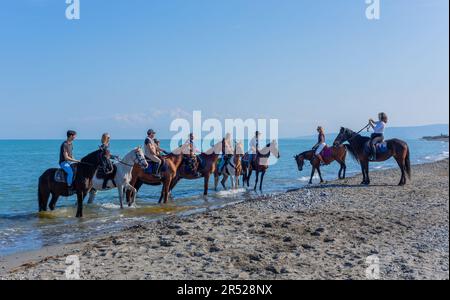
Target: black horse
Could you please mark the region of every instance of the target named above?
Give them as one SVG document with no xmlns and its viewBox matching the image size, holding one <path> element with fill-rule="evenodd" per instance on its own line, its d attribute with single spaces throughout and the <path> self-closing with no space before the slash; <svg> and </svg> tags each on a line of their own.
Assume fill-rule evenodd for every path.
<svg viewBox="0 0 450 300">
<path fill-rule="evenodd" d="M 341 128 L 339 134 L 334 141 L 334 145 L 339 145 L 345 142 L 349 143 L 347 149 L 354 158 L 360 163 L 363 176 L 363 180 L 361 184 L 370 185 L 369 170 L 369 163 L 370 149 L 369 144 L 370 138 L 359 135 L 361 134 L 356 133 L 349 129 L 345 128 Z M 410 180 L 411 176 L 410 153 L 408 144 L 402 140 L 396 139 L 392 139 L 385 142 L 385 151 L 377 151 L 377 156 L 375 162 L 380 162 L 385 161 L 392 157 L 394 157 L 398 164 L 401 170 L 401 178 L 399 183 L 400 187 L 406 184 L 406 175 Z"/>
<path fill-rule="evenodd" d="M 38 193 L 39 207 L 39 211 L 46 211 L 49 197 L 52 196 L 49 206 L 50 210 L 55 210 L 57 200 L 61 196 L 70 196 L 76 193 L 77 195 L 77 210 L 76 217 L 80 219 L 83 215 L 83 201 L 86 196 L 92 187 L 92 178 L 99 167 L 108 173 L 112 170 L 113 166 L 110 160 L 110 154 L 108 150 L 100 149 L 88 155 L 82 159 L 80 163 L 73 164 L 73 167 L 76 171 L 71 191 L 68 188 L 67 183 L 55 181 L 55 176 L 59 169 L 49 169 L 42 174 L 39 179 Z"/>
</svg>

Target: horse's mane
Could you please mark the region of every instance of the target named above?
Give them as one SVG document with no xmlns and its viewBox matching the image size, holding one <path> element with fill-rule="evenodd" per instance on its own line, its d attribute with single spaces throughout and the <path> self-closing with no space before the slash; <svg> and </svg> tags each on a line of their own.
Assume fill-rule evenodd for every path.
<svg viewBox="0 0 450 300">
<path fill-rule="evenodd" d="M 356 153 L 363 151 L 364 146 L 370 138 L 361 135 L 356 133 L 349 129 L 344 129 L 351 135 L 349 136 L 353 136 L 352 139 L 354 143 L 353 147 L 349 140 L 348 144 L 344 144 L 351 156 L 351 157 L 357 161 L 359 161 L 358 154 Z"/>
<path fill-rule="evenodd" d="M 100 150 L 97 150 L 87 155 L 81 159 L 81 162 L 88 163 L 93 162 L 91 161 L 95 160 L 98 155 L 102 150 L 98 149 Z"/>
</svg>

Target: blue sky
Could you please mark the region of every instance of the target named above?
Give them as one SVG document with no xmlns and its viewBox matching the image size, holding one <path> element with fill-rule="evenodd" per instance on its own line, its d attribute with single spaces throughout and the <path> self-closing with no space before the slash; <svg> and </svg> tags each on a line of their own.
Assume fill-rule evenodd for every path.
<svg viewBox="0 0 450 300">
<path fill-rule="evenodd" d="M 381 0 L 381 20 L 371 22 L 365 18 L 365 0 L 167 0 L 163 1 L 141 0 L 124 1 L 110 0 L 81 0 L 81 20 L 69 22 L 65 17 L 65 0 L 17 0 L 0 2 L 0 138 L 62 138 L 67 128 L 77 129 L 80 138 L 95 138 L 107 130 L 116 138 L 141 138 L 148 128 L 155 128 L 164 137 L 169 137 L 169 123 L 175 117 L 189 116 L 193 110 L 202 110 L 204 118 L 278 118 L 281 137 L 299 136 L 313 133 L 317 125 L 324 125 L 331 133 L 341 126 L 358 129 L 379 111 L 386 111 L 390 116 L 392 127 L 436 123 L 448 123 L 449 95 L 448 0 Z"/>
</svg>

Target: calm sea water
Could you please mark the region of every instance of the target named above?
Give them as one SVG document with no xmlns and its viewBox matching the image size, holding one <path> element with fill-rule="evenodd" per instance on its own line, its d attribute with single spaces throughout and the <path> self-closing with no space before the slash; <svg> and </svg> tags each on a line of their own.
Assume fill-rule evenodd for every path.
<svg viewBox="0 0 450 300">
<path fill-rule="evenodd" d="M 2 140 L 0 144 L 0 255 L 4 255 L 36 249 L 52 244 L 76 242 L 97 235 L 115 231 L 142 221 L 150 221 L 172 214 L 186 214 L 207 209 L 211 209 L 247 199 L 255 195 L 253 191 L 244 190 L 211 192 L 207 199 L 202 196 L 203 180 L 191 181 L 181 181 L 174 191 L 175 200 L 167 205 L 157 205 L 161 187 L 144 186 L 139 193 L 136 207 L 119 210 L 117 190 L 113 190 L 99 193 L 95 204 L 85 205 L 85 217 L 81 220 L 74 218 L 76 197 L 60 198 L 55 211 L 41 214 L 37 214 L 37 178 L 48 168 L 57 167 L 59 147 L 62 141 L 10 141 Z M 315 141 L 306 139 L 286 139 L 279 141 L 281 158 L 275 165 L 271 166 L 265 179 L 264 193 L 276 193 L 303 186 L 309 179 L 310 169 L 308 165 L 302 173 L 298 172 L 293 156 L 312 147 Z M 411 148 L 412 163 L 417 164 L 447 158 L 449 154 L 448 143 L 417 140 L 407 140 Z M 111 149 L 114 154 L 123 156 L 143 141 L 118 140 L 112 142 Z M 97 149 L 98 141 L 77 140 L 74 155 L 79 158 Z M 328 180 L 337 179 L 338 164 L 323 167 L 323 175 Z M 352 159 L 347 158 L 348 175 L 359 173 L 360 168 Z M 395 160 L 372 165 L 372 169 L 382 169 L 396 167 Z M 163 141 L 163 146 L 168 147 L 168 141 Z M 209 184 L 213 189 L 213 178 Z"/>
</svg>

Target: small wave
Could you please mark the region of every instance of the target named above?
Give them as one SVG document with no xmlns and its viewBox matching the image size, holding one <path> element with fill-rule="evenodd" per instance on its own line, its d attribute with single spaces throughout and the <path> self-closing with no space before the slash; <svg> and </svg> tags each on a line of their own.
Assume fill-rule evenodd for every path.
<svg viewBox="0 0 450 300">
<path fill-rule="evenodd" d="M 112 203 L 104 203 L 99 206 L 106 209 L 120 209 L 120 205 Z"/>
<path fill-rule="evenodd" d="M 246 192 L 246 189 L 242 188 L 238 188 L 240 189 L 230 190 L 228 190 L 220 191 L 216 193 L 216 196 L 223 197 L 233 196 L 236 195 L 241 194 Z"/>
<path fill-rule="evenodd" d="M 298 178 L 299 181 L 306 182 L 310 180 L 310 176 L 305 176 Z M 318 175 L 314 175 L 313 179 L 320 179 Z"/>
</svg>

